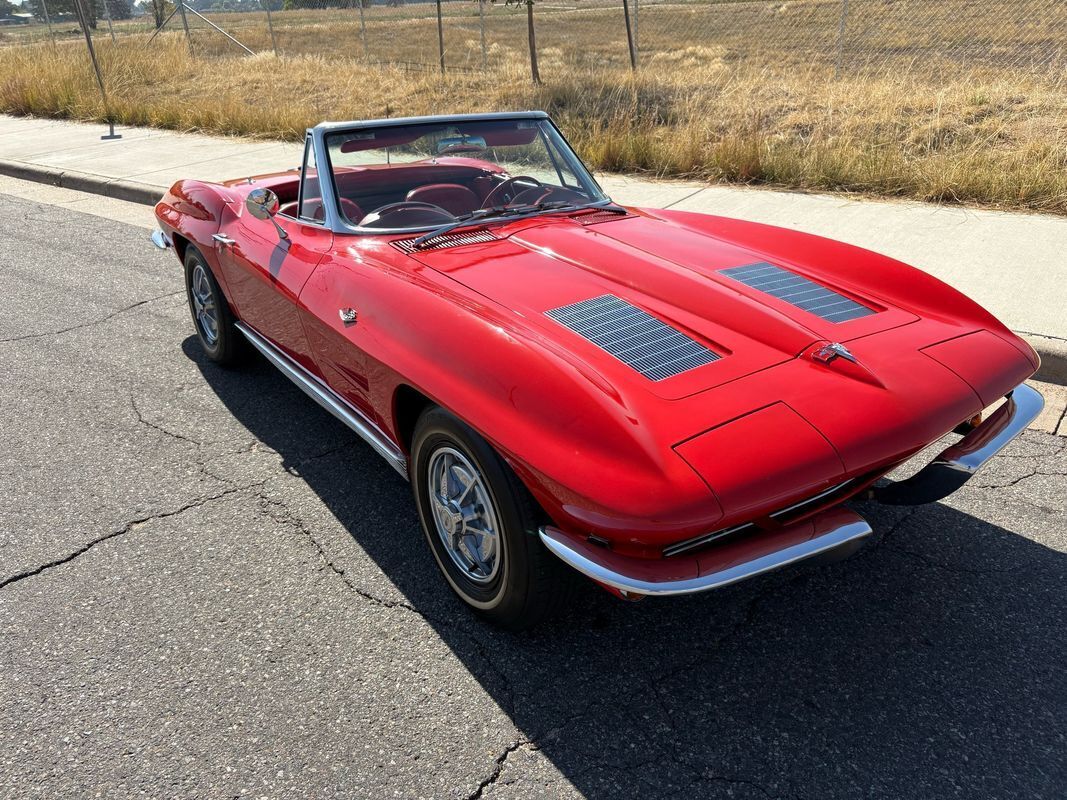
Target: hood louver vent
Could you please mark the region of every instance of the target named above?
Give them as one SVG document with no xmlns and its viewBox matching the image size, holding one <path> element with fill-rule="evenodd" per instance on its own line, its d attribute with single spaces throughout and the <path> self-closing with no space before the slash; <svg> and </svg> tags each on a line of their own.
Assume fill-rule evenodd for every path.
<svg viewBox="0 0 1067 800">
<path fill-rule="evenodd" d="M 875 311 L 828 288 L 797 274 L 765 262 L 761 262 L 744 266 L 719 270 L 720 273 L 749 287 L 763 292 L 832 323 L 839 323 L 873 314 Z"/>
<path fill-rule="evenodd" d="M 653 381 L 659 381 L 717 360 L 720 356 L 656 318 L 615 296 L 605 295 L 547 311 L 546 315 L 578 334 Z"/>
<path fill-rule="evenodd" d="M 418 237 L 393 241 L 392 245 L 403 252 L 409 254 L 417 252 L 475 244 L 498 240 L 497 236 L 491 231 L 483 229 L 479 230 L 451 233 L 446 233 L 430 238 L 416 248 L 413 244 Z"/>
<path fill-rule="evenodd" d="M 631 214 L 623 214 L 616 211 L 595 211 L 595 212 L 583 214 L 573 217 L 573 220 L 583 225 L 589 225 L 604 222 L 629 218 Z"/>
</svg>

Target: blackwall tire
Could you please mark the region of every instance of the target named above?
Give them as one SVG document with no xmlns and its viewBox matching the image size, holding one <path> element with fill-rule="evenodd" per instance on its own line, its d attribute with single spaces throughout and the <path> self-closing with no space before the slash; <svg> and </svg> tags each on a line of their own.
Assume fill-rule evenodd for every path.
<svg viewBox="0 0 1067 800">
<path fill-rule="evenodd" d="M 542 545 L 536 531 L 544 516 L 523 485 L 495 450 L 469 426 L 438 406 L 423 412 L 414 431 L 410 472 L 422 529 L 442 574 L 455 593 L 478 614 L 502 627 L 514 630 L 528 629 L 557 612 L 567 602 L 574 575 Z M 442 482 L 442 467 L 449 476 Z M 494 537 L 484 533 L 494 527 Z"/>
<path fill-rule="evenodd" d="M 194 246 L 190 245 L 187 249 L 184 260 L 187 298 L 196 333 L 204 352 L 211 361 L 223 366 L 234 366 L 245 360 L 247 353 L 245 339 L 235 326 L 235 321 L 226 299 L 205 258 Z"/>
</svg>

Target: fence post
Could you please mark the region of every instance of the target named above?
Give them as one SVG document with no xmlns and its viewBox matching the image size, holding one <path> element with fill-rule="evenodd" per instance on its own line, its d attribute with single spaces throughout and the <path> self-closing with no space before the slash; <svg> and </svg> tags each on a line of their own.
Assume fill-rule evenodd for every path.
<svg viewBox="0 0 1067 800">
<path fill-rule="evenodd" d="M 112 42 L 115 42 L 115 38 L 108 0 L 101 0 L 103 5 L 105 17 L 108 25 L 110 35 Z"/>
<path fill-rule="evenodd" d="M 275 57 L 278 57 L 278 49 L 276 41 L 275 33 L 272 22 L 271 7 L 270 9 L 271 0 L 263 0 L 267 15 L 268 27 L 272 44 L 272 47 Z"/>
<path fill-rule="evenodd" d="M 364 4 L 363 0 L 357 0 L 359 9 L 360 21 L 360 30 L 362 46 L 365 59 L 369 59 L 369 50 L 366 36 L 365 17 Z"/>
<path fill-rule="evenodd" d="M 640 0 L 634 0 L 633 13 L 633 36 L 635 52 L 639 61 L 640 42 L 639 35 L 639 14 Z"/>
<path fill-rule="evenodd" d="M 50 37 L 53 47 L 55 44 L 54 32 L 47 6 L 46 0 L 41 0 L 41 5 L 49 32 Z"/>
<path fill-rule="evenodd" d="M 839 77 L 842 70 L 844 38 L 846 29 L 849 5 L 849 0 L 842 0 L 841 12 L 840 16 L 834 77 L 836 81 Z"/>
<path fill-rule="evenodd" d="M 187 41 L 187 45 L 190 41 L 189 29 L 184 0 L 176 0 L 177 9 L 180 15 Z"/>
<path fill-rule="evenodd" d="M 529 47 L 532 78 L 533 82 L 537 84 L 541 84 L 538 65 L 533 11 L 534 5 L 534 0 L 525 0 L 527 11 L 528 33 L 528 43 Z"/>
<path fill-rule="evenodd" d="M 483 72 L 487 70 L 487 52 L 485 34 L 485 27 L 484 8 L 486 0 L 478 0 L 480 32 L 480 38 L 482 61 L 482 68 Z"/>
<path fill-rule="evenodd" d="M 635 46 L 630 16 L 628 0 L 622 0 L 626 30 L 627 39 L 631 70 L 636 70 L 636 59 Z"/>
<path fill-rule="evenodd" d="M 114 133 L 114 122 L 100 67 L 97 59 L 90 32 L 88 10 L 83 4 L 83 0 L 74 0 L 74 7 L 85 37 L 89 54 L 101 94 L 106 118 L 109 126 L 109 134 L 100 138 L 105 140 L 123 138 L 118 134 Z M 87 4 L 88 0 L 84 0 Z"/>
<path fill-rule="evenodd" d="M 438 36 L 440 71 L 443 75 L 445 72 L 445 60 L 443 34 L 442 7 L 442 0 L 436 0 L 437 28 Z"/>
</svg>

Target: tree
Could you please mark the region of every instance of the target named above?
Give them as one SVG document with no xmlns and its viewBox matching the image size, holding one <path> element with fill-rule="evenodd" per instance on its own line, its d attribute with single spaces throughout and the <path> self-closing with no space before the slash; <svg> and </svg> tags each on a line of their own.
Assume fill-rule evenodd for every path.
<svg viewBox="0 0 1067 800">
<path fill-rule="evenodd" d="M 173 4 L 168 0 L 143 0 L 142 5 L 146 12 L 152 14 L 154 23 L 156 28 L 161 28 L 168 17 L 174 8 Z"/>
<path fill-rule="evenodd" d="M 76 19 L 80 16 L 75 6 L 76 0 L 47 0 L 47 10 L 53 19 L 61 14 L 69 14 Z M 36 17 L 40 19 L 45 19 L 45 11 L 41 0 L 27 0 L 25 7 Z M 84 4 L 88 17 L 88 24 L 90 28 L 95 29 L 97 25 L 97 16 L 95 3 L 85 0 Z"/>
<path fill-rule="evenodd" d="M 0 0 L 0 16 L 5 16 L 14 13 L 19 7 L 15 5 L 7 0 Z"/>
<path fill-rule="evenodd" d="M 108 11 L 112 20 L 121 19 L 128 19 L 132 17 L 132 3 L 128 0 L 98 0 L 98 2 L 106 2 Z"/>
</svg>

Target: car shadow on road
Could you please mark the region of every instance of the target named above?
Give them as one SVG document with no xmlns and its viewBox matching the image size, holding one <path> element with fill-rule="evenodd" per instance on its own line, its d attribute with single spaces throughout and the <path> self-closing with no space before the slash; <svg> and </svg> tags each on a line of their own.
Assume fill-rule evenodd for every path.
<svg viewBox="0 0 1067 800">
<path fill-rule="evenodd" d="M 793 568 L 707 595 L 624 604 L 584 581 L 566 615 L 528 634 L 509 634 L 485 626 L 464 609 L 440 578 L 419 530 L 408 487 L 377 455 L 262 361 L 235 372 L 208 364 L 191 338 L 183 347 L 227 409 L 306 483 L 359 546 L 337 558 L 369 556 L 513 721 L 519 738 L 488 758 L 484 786 L 456 787 L 457 796 L 486 796 L 509 788 L 515 797 L 555 796 L 569 785 L 589 798 L 660 797 L 684 791 L 698 797 L 1057 797 L 1067 785 L 1063 732 L 1067 695 L 1064 679 L 1067 560 L 1062 553 L 942 503 L 909 511 L 868 505 L 858 507 L 876 528 L 877 540 L 849 560 L 830 566 Z"/>
</svg>

